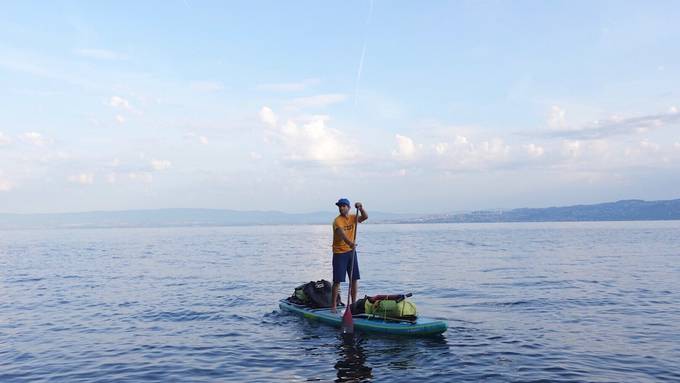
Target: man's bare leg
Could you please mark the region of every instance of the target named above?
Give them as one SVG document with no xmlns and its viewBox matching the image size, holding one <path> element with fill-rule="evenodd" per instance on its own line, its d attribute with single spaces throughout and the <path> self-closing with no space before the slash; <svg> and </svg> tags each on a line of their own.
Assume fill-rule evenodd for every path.
<svg viewBox="0 0 680 383">
<path fill-rule="evenodd" d="M 337 310 L 336 308 L 337 304 L 337 297 L 339 293 L 340 283 L 338 282 L 333 282 L 332 291 L 332 301 L 331 312 L 336 314 Z"/>
<path fill-rule="evenodd" d="M 353 280 L 351 285 L 351 295 L 352 303 L 353 305 L 356 301 L 356 299 L 358 288 L 358 280 Z"/>
</svg>

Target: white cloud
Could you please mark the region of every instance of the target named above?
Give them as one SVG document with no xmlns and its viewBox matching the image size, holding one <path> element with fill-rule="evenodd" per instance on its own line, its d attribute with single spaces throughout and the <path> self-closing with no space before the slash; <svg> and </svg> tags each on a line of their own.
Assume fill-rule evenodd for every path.
<svg viewBox="0 0 680 383">
<path fill-rule="evenodd" d="M 117 181 L 117 174 L 115 173 L 111 173 L 107 175 L 107 182 L 110 184 L 115 184 Z"/>
<path fill-rule="evenodd" d="M 563 129 L 567 126 L 566 121 L 565 114 L 566 116 L 566 111 L 558 106 L 552 106 L 549 114 L 547 123 L 550 128 L 555 129 Z"/>
<path fill-rule="evenodd" d="M 679 111 L 678 108 L 676 106 L 671 106 L 668 111 L 668 113 L 673 114 L 679 113 L 677 112 Z"/>
<path fill-rule="evenodd" d="M 276 126 L 277 117 L 271 109 L 264 106 L 260 112 L 260 118 L 267 126 L 267 141 L 282 144 L 285 159 L 295 161 L 309 161 L 330 164 L 348 160 L 354 158 L 356 154 L 352 147 L 346 143 L 343 135 L 340 131 L 327 127 L 328 116 L 321 115 L 315 116 L 306 116 L 296 120 L 290 119 L 280 126 Z"/>
<path fill-rule="evenodd" d="M 276 127 L 278 119 L 276 115 L 271 108 L 267 107 L 268 106 L 263 106 L 260 111 L 259 114 L 260 120 L 264 123 L 271 127 Z"/>
<path fill-rule="evenodd" d="M 524 146 L 524 147 L 528 155 L 533 158 L 537 158 L 543 156 L 545 152 L 544 148 L 538 145 L 532 143 L 530 144 Z"/>
<path fill-rule="evenodd" d="M 290 109 L 295 110 L 313 108 L 322 108 L 345 101 L 347 98 L 347 96 L 343 94 L 324 94 L 312 96 L 296 98 L 286 103 L 286 109 Z"/>
<path fill-rule="evenodd" d="M 337 130 L 326 128 L 324 119 L 318 119 L 309 122 L 299 127 L 292 125 L 287 126 L 288 137 L 287 135 L 289 149 L 292 149 L 293 159 L 308 160 L 323 162 L 333 162 L 342 160 L 350 157 L 350 152 L 343 142 L 342 134 Z"/>
<path fill-rule="evenodd" d="M 485 162 L 491 162 L 503 160 L 507 157 L 510 147 L 503 142 L 503 140 L 496 138 L 476 144 L 472 143 L 467 137 L 458 135 L 453 142 L 452 149 L 450 153 L 453 159 L 460 165 L 467 165 L 473 167 L 478 167 Z"/>
<path fill-rule="evenodd" d="M 680 142 L 675 142 L 674 145 L 674 147 L 676 150 L 680 150 Z"/>
<path fill-rule="evenodd" d="M 255 152 L 251 152 L 250 154 L 250 158 L 254 160 L 258 160 L 262 159 L 262 155 L 259 153 Z"/>
<path fill-rule="evenodd" d="M 284 83 L 280 83 L 262 84 L 257 86 L 257 90 L 276 92 L 298 92 L 303 91 L 307 89 L 320 83 L 319 79 L 308 79 L 298 82 Z"/>
<path fill-rule="evenodd" d="M 216 92 L 223 90 L 225 88 L 221 82 L 209 81 L 195 81 L 191 83 L 191 87 L 194 91 L 207 93 Z"/>
<path fill-rule="evenodd" d="M 83 185 L 89 185 L 93 184 L 94 180 L 94 175 L 91 173 L 79 173 L 81 174 L 73 175 L 69 176 L 68 179 L 69 182 L 76 183 Z"/>
<path fill-rule="evenodd" d="M 92 59 L 103 60 L 123 60 L 128 59 L 126 55 L 114 51 L 103 49 L 77 49 L 73 52 L 79 56 Z"/>
<path fill-rule="evenodd" d="M 402 135 L 396 134 L 395 138 L 397 142 L 397 149 L 392 152 L 392 155 L 400 159 L 407 160 L 413 159 L 416 153 L 416 146 L 414 142 L 411 138 Z"/>
<path fill-rule="evenodd" d="M 27 132 L 25 133 L 24 133 L 20 136 L 23 141 L 32 144 L 36 146 L 45 146 L 48 142 L 48 141 L 42 134 L 35 132 Z"/>
<path fill-rule="evenodd" d="M 171 162 L 167 160 L 160 160 L 154 159 L 150 161 L 152 168 L 157 171 L 160 171 L 168 169 L 171 167 Z"/>
<path fill-rule="evenodd" d="M 487 169 L 495 164 L 504 163 L 511 159 L 510 154 L 511 147 L 499 138 L 494 138 L 477 143 L 473 143 L 465 136 L 458 134 L 450 141 L 442 141 L 425 146 L 421 144 L 416 144 L 412 138 L 397 134 L 397 148 L 391 152 L 393 157 L 404 160 L 417 161 L 418 167 L 424 169 L 431 168 L 445 171 L 456 170 L 476 170 Z M 538 147 L 534 146 L 534 151 L 539 151 Z"/>
<path fill-rule="evenodd" d="M 1 132 L 0 133 L 0 145 L 5 145 L 11 143 L 11 139 L 6 135 Z"/>
<path fill-rule="evenodd" d="M 198 139 L 200 143 L 205 145 L 209 143 L 209 141 L 207 137 L 203 136 L 199 136 Z"/>
<path fill-rule="evenodd" d="M 109 101 L 109 105 L 115 108 L 120 108 L 126 110 L 132 110 L 132 108 L 128 100 L 118 96 L 112 96 Z"/>
<path fill-rule="evenodd" d="M 124 124 L 126 120 L 123 115 L 117 115 L 116 114 L 115 119 L 118 124 Z"/>
</svg>

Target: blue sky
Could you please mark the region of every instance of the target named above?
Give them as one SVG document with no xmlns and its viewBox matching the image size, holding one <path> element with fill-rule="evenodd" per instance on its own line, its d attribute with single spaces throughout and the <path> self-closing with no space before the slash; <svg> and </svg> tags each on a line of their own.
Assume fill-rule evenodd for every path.
<svg viewBox="0 0 680 383">
<path fill-rule="evenodd" d="M 49 212 L 173 207 L 197 207 L 259 210 L 308 211 L 330 209 L 339 195 L 362 201 L 374 210 L 401 212 L 432 212 L 588 203 L 630 198 L 667 199 L 680 197 L 680 75 L 680 12 L 674 2 L 472 2 L 345 1 L 336 3 L 259 1 L 235 3 L 182 0 L 151 2 L 3 2 L 0 21 L 0 212 Z"/>
</svg>

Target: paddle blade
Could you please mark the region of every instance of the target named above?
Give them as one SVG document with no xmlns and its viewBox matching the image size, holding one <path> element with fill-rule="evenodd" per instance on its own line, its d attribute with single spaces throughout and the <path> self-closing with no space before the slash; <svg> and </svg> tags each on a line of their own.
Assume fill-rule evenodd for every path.
<svg viewBox="0 0 680 383">
<path fill-rule="evenodd" d="M 353 319 L 351 311 L 349 305 L 348 305 L 344 313 L 342 320 L 342 329 L 343 333 L 350 334 L 352 334 L 354 330 Z"/>
</svg>

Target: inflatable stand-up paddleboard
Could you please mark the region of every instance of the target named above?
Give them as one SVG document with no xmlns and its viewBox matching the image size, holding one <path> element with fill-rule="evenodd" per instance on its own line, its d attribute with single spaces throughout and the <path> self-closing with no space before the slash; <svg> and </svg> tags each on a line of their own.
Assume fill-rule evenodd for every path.
<svg viewBox="0 0 680 383">
<path fill-rule="evenodd" d="M 447 325 L 444 321 L 422 317 L 412 320 L 404 320 L 388 318 L 378 315 L 360 314 L 353 316 L 354 328 L 365 332 L 379 333 L 410 336 L 427 336 L 441 334 L 447 330 Z M 309 319 L 314 320 L 337 327 L 341 327 L 344 307 L 338 307 L 337 313 L 332 313 L 329 308 L 321 308 L 315 309 L 307 306 L 294 303 L 286 299 L 279 300 L 279 307 L 284 311 L 291 312 Z"/>
</svg>

